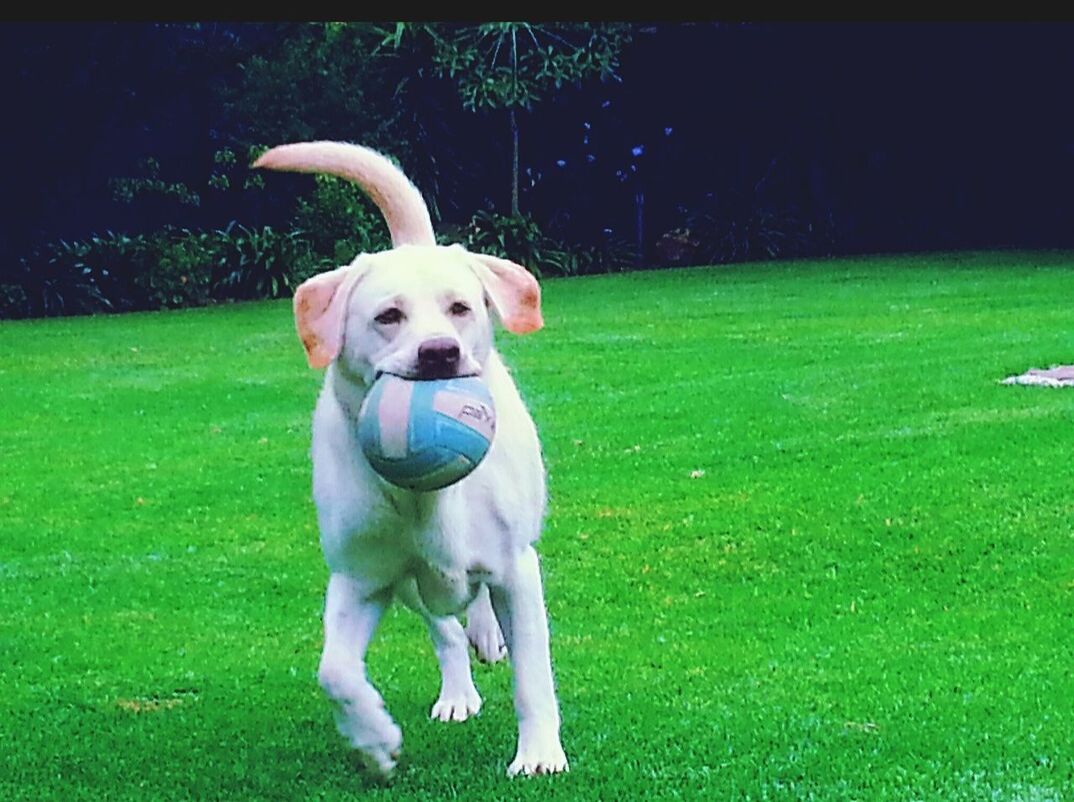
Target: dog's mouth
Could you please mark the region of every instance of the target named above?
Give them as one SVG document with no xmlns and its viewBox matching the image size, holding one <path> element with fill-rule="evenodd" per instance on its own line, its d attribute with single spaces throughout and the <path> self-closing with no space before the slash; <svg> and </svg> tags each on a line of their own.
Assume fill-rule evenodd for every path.
<svg viewBox="0 0 1074 802">
<path fill-rule="evenodd" d="M 480 376 L 480 370 L 475 368 L 468 370 L 438 369 L 409 370 L 375 370 L 372 380 L 375 382 L 385 375 L 393 376 L 410 381 L 421 381 L 442 380 Z"/>
</svg>

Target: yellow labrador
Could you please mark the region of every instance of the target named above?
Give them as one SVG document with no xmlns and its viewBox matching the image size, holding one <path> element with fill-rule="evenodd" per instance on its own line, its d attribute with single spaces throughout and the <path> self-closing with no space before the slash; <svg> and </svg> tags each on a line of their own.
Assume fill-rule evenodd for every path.
<svg viewBox="0 0 1074 802">
<path fill-rule="evenodd" d="M 408 178 L 383 155 L 362 146 L 333 142 L 311 142 L 278 146 L 259 157 L 254 167 L 338 175 L 359 184 L 383 212 L 392 235 L 392 250 L 357 256 L 351 264 L 311 278 L 299 287 L 293 300 L 296 326 L 311 367 L 328 369 L 312 422 L 313 487 L 323 551 L 330 572 L 324 614 L 325 642 L 318 677 L 332 702 L 338 729 L 374 772 L 389 776 L 398 758 L 403 737 L 365 673 L 364 655 L 377 623 L 394 596 L 424 615 L 442 673 L 442 688 L 430 716 L 441 721 L 462 721 L 477 713 L 482 703 L 471 676 L 468 640 L 483 660 L 499 660 L 506 648 L 514 673 L 514 700 L 519 730 L 517 753 L 507 769 L 509 775 L 562 772 L 569 768 L 559 737 L 560 721 L 549 654 L 549 637 L 538 558 L 533 546 L 540 533 L 545 509 L 544 472 L 536 429 L 493 343 L 493 313 L 511 333 L 528 333 L 542 327 L 539 284 L 523 267 L 501 258 L 467 252 L 461 245 L 437 246 L 426 204 Z M 375 474 L 361 452 L 356 435 L 356 414 L 368 389 L 382 371 L 413 378 L 480 374 L 490 389 L 497 413 L 497 433 L 486 459 L 465 480 L 439 491 L 424 493 L 396 488 Z M 455 616 L 465 611 L 466 631 Z"/>
</svg>

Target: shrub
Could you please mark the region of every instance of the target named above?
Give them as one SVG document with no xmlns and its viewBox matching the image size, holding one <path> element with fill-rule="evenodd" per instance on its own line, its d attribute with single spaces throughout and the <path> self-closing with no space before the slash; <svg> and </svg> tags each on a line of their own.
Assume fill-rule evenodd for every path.
<svg viewBox="0 0 1074 802">
<path fill-rule="evenodd" d="M 205 232 L 183 231 L 168 231 L 149 237 L 141 272 L 135 276 L 133 283 L 141 292 L 141 308 L 173 308 L 208 304 L 211 299 L 213 269 L 218 258 L 212 236 Z"/>
<path fill-rule="evenodd" d="M 207 231 L 168 228 L 146 235 L 130 236 L 111 232 L 82 241 L 49 243 L 20 261 L 14 271 L 0 276 L 0 317 L 47 316 L 155 309 L 203 305 L 214 301 L 288 297 L 301 281 L 333 264 L 314 254 L 302 231 L 281 232 L 266 226 L 255 230 L 233 223 L 221 230 Z"/>
<path fill-rule="evenodd" d="M 313 192 L 298 198 L 295 216 L 295 227 L 303 232 L 318 256 L 331 258 L 338 264 L 350 262 L 358 252 L 369 253 L 389 248 L 391 244 L 387 228 L 380 213 L 359 187 L 352 183 L 332 176 L 316 175 Z"/>
<path fill-rule="evenodd" d="M 579 273 L 598 273 L 619 272 L 631 269 L 636 265 L 636 253 L 632 244 L 616 236 L 611 231 L 605 231 L 600 240 L 595 244 L 583 246 L 578 249 Z"/>
<path fill-rule="evenodd" d="M 19 318 L 28 316 L 28 299 L 24 287 L 20 284 L 6 280 L 0 282 L 0 319 Z"/>
<path fill-rule="evenodd" d="M 286 297 L 291 295 L 298 284 L 308 276 L 305 271 L 315 272 L 316 261 L 311 259 L 311 247 L 301 230 L 282 232 L 267 226 L 255 230 L 232 222 L 225 229 L 215 232 L 215 254 L 212 284 L 214 297 L 233 300 Z"/>
<path fill-rule="evenodd" d="M 525 266 L 538 276 L 547 275 L 572 275 L 578 273 L 583 265 L 579 255 L 543 232 L 538 224 L 527 215 L 507 216 L 479 210 L 471 219 L 462 232 L 461 238 L 468 250 L 507 258 Z"/>
<path fill-rule="evenodd" d="M 112 192 L 113 200 L 127 204 L 134 203 L 140 196 L 149 195 L 172 199 L 182 205 L 197 206 L 201 205 L 201 196 L 182 182 L 169 182 L 160 178 L 160 162 L 156 158 L 148 157 L 141 160 L 138 165 L 140 175 L 132 177 L 115 177 L 108 179 L 108 185 Z"/>
<path fill-rule="evenodd" d="M 830 254 L 834 241 L 834 228 L 830 214 L 816 220 L 803 213 L 793 201 L 782 199 L 766 188 L 766 179 L 747 190 L 732 190 L 719 194 L 711 193 L 686 216 L 684 225 L 665 234 L 658 243 L 658 252 L 674 264 L 683 260 L 719 263 Z"/>
<path fill-rule="evenodd" d="M 261 146 L 249 146 L 243 159 L 229 146 L 214 151 L 211 164 L 200 161 L 194 156 L 182 164 L 166 164 L 169 173 L 179 173 L 190 177 L 189 182 L 165 180 L 162 176 L 162 164 L 157 158 L 149 157 L 140 160 L 133 171 L 135 175 L 110 177 L 107 182 L 114 201 L 130 208 L 121 212 L 122 217 L 143 228 L 170 228 L 173 221 L 180 220 L 196 221 L 214 217 L 217 210 L 242 208 L 247 210 L 260 209 L 273 201 L 262 192 L 265 186 L 264 177 L 247 166 L 264 150 Z M 192 209 L 203 209 L 199 214 Z"/>
<path fill-rule="evenodd" d="M 203 232 L 193 232 L 183 229 L 165 229 L 149 235 L 131 236 L 109 232 L 103 237 L 93 236 L 85 244 L 84 262 L 90 268 L 97 284 L 113 309 L 117 311 L 155 309 L 202 305 L 209 301 L 215 251 L 211 237 Z"/>
<path fill-rule="evenodd" d="M 665 265 L 680 265 L 696 263 L 698 254 L 701 244 L 690 229 L 684 226 L 673 229 L 664 233 L 656 243 L 656 253 L 661 263 Z"/>
<path fill-rule="evenodd" d="M 750 209 L 725 212 L 700 211 L 690 216 L 686 225 L 665 233 L 657 243 L 657 252 L 665 264 L 723 263 L 831 254 L 834 241 L 834 228 L 829 217 L 817 222 L 809 219 L 792 208 L 760 205 Z"/>
<path fill-rule="evenodd" d="M 111 303 L 103 294 L 92 269 L 84 260 L 88 250 L 88 244 L 61 240 L 45 245 L 19 260 L 12 271 L 4 276 L 0 285 L 3 289 L 2 310 L 5 317 L 49 316 L 90 313 L 111 309 Z"/>
<path fill-rule="evenodd" d="M 696 255 L 706 263 L 736 262 L 794 256 L 802 252 L 806 244 L 803 222 L 793 210 L 763 203 L 733 200 L 729 202 L 707 204 L 687 218 L 687 227 L 690 238 L 698 244 Z"/>
</svg>

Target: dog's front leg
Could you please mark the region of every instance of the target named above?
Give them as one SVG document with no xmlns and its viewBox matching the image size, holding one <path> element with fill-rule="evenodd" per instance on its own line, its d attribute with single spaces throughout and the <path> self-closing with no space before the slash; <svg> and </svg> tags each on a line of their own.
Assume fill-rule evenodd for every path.
<svg viewBox="0 0 1074 802">
<path fill-rule="evenodd" d="M 402 743 L 402 733 L 385 709 L 383 699 L 366 677 L 364 658 L 369 642 L 380 618 L 392 599 L 390 589 L 370 596 L 364 595 L 355 580 L 335 572 L 329 580 L 324 613 L 325 643 L 318 674 L 320 684 L 332 701 L 337 727 L 352 747 L 358 750 L 371 771 L 383 777 L 389 776 L 395 766 Z"/>
<path fill-rule="evenodd" d="M 517 752 L 507 771 L 509 776 L 554 773 L 568 770 L 568 762 L 561 745 L 559 733 L 560 721 L 552 676 L 548 628 L 538 558 L 533 546 L 527 546 L 507 573 L 501 585 L 490 588 L 493 605 L 505 637 L 514 677 L 514 697 L 519 726 L 519 738 Z"/>
</svg>

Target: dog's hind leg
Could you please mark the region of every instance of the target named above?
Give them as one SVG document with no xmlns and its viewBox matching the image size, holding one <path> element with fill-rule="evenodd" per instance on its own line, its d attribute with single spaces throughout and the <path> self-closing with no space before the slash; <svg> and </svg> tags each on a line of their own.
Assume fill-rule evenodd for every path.
<svg viewBox="0 0 1074 802">
<path fill-rule="evenodd" d="M 507 653 L 505 640 L 491 603 L 488 587 L 483 584 L 478 593 L 467 609 L 467 621 L 465 632 L 470 644 L 474 649 L 479 660 L 486 663 L 492 663 L 502 660 Z"/>
<path fill-rule="evenodd" d="M 333 703 L 337 728 L 353 748 L 357 749 L 370 770 L 385 777 L 390 775 L 397 761 L 402 742 L 402 733 L 385 709 L 383 699 L 366 677 L 364 658 L 370 640 L 381 617 L 391 600 L 390 591 L 367 596 L 354 580 L 336 572 L 330 578 L 327 591 L 324 616 L 325 642 L 318 674 L 320 684 Z"/>
<path fill-rule="evenodd" d="M 430 717 L 437 720 L 461 722 L 478 713 L 481 707 L 482 700 L 473 682 L 466 634 L 457 618 L 453 616 L 437 616 L 431 613 L 422 601 L 414 580 L 408 580 L 397 586 L 396 594 L 402 602 L 422 615 L 426 622 L 440 667 L 442 680 L 440 693 L 430 712 Z"/>
</svg>

